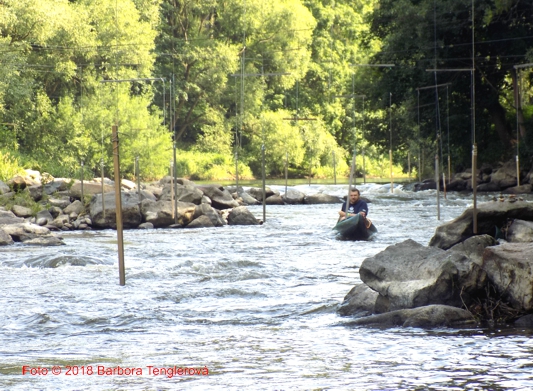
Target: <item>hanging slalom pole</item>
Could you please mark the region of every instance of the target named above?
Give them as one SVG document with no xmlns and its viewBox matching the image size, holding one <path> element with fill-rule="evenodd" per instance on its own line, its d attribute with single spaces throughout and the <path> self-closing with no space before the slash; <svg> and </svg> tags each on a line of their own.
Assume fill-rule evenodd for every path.
<svg viewBox="0 0 533 391">
<path fill-rule="evenodd" d="M 125 275 L 124 252 L 123 233 L 122 214 L 121 191 L 120 169 L 119 152 L 118 125 L 114 125 L 112 129 L 113 155 L 114 165 L 115 193 L 115 200 L 116 222 L 117 236 L 119 272 L 119 281 L 121 286 L 125 286 Z"/>
<path fill-rule="evenodd" d="M 335 151 L 332 151 L 333 166 L 334 182 L 335 186 L 337 184 L 336 173 L 336 162 Z"/>
<path fill-rule="evenodd" d="M 392 93 L 390 92 L 389 108 L 390 136 L 390 147 L 389 151 L 390 167 L 390 173 L 391 189 L 391 193 L 395 192 L 394 191 L 393 170 L 392 146 Z"/>
<path fill-rule="evenodd" d="M 84 162 L 85 161 L 81 160 L 81 163 L 80 168 L 81 166 L 80 172 L 81 190 L 81 201 L 83 205 L 85 205 L 84 198 Z"/>
</svg>

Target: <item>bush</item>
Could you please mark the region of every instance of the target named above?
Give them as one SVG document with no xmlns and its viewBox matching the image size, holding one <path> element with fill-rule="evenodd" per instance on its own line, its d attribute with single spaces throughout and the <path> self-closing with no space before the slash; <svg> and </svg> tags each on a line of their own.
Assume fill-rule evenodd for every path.
<svg viewBox="0 0 533 391">
<path fill-rule="evenodd" d="M 15 175 L 24 175 L 24 170 L 20 165 L 17 157 L 13 156 L 10 152 L 5 152 L 0 149 L 0 180 L 5 181 L 12 179 Z"/>
</svg>

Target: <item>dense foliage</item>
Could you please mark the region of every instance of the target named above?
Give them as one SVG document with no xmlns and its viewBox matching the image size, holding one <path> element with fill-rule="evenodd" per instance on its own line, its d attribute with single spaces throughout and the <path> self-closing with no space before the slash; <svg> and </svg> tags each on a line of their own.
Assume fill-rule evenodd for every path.
<svg viewBox="0 0 533 391">
<path fill-rule="evenodd" d="M 357 171 L 362 171 L 361 152 L 369 158 L 366 169 L 387 177 L 386 161 L 391 148 L 396 162 L 406 171 L 410 160 L 430 176 L 435 152 L 444 159 L 449 153 L 455 166 L 468 166 L 474 135 L 471 124 L 471 72 L 452 70 L 472 68 L 472 3 L 456 0 L 283 0 L 272 2 L 247 0 L 0 0 L 0 175 L 17 171 L 22 166 L 46 171 L 56 176 L 73 176 L 83 162 L 88 175 L 100 175 L 101 163 L 109 177 L 112 169 L 111 126 L 119 126 L 122 170 L 126 176 L 134 176 L 134 160 L 139 159 L 143 179 L 156 178 L 167 174 L 174 144 L 178 149 L 177 174 L 202 179 L 228 179 L 234 175 L 236 156 L 243 178 L 261 175 L 261 152 L 264 147 L 267 176 L 282 176 L 287 165 L 292 176 L 332 177 L 334 160 L 338 175 L 347 175 L 353 151 L 357 153 Z M 475 136 L 482 161 L 492 162 L 512 157 L 518 144 L 524 161 L 533 154 L 532 110 L 529 104 L 531 68 L 512 67 L 533 60 L 533 3 L 515 0 L 476 0 L 474 4 Z M 520 88 L 520 105 L 516 111 L 515 88 Z"/>
</svg>

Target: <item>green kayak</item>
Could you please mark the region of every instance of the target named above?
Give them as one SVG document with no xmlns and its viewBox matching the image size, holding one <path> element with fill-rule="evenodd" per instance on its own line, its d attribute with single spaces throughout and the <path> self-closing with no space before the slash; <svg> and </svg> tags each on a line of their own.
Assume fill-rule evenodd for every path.
<svg viewBox="0 0 533 391">
<path fill-rule="evenodd" d="M 359 214 L 357 214 L 337 223 L 333 229 L 338 232 L 339 236 L 344 239 L 351 240 L 367 240 L 373 235 L 378 232 L 373 223 L 368 220 L 364 218 Z M 368 221 L 371 225 L 367 228 Z"/>
</svg>

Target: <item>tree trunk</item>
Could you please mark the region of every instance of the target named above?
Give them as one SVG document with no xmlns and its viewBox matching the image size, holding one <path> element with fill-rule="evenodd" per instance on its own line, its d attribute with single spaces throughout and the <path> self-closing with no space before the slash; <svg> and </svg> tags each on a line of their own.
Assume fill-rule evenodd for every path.
<svg viewBox="0 0 533 391">
<path fill-rule="evenodd" d="M 510 127 L 506 120 L 506 113 L 504 109 L 499 102 L 496 102 L 491 105 L 487 107 L 488 110 L 496 131 L 502 144 L 502 150 L 507 150 L 511 145 L 510 141 L 512 132 Z"/>
</svg>

